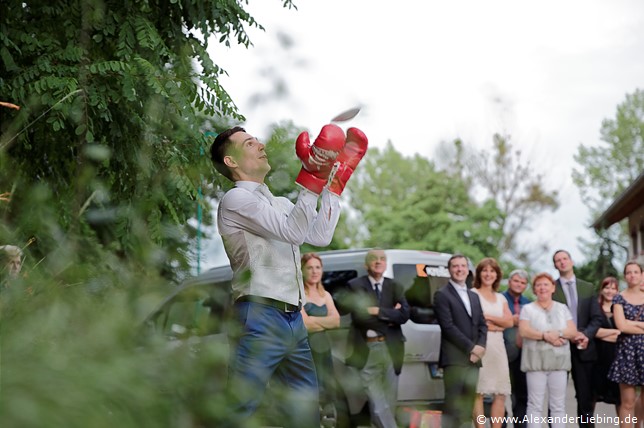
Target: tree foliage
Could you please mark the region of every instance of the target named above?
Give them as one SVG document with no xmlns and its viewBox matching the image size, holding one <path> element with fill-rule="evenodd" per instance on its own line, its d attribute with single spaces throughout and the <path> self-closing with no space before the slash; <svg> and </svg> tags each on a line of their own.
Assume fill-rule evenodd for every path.
<svg viewBox="0 0 644 428">
<path fill-rule="evenodd" d="M 125 257 L 139 257 L 145 242 L 156 244 L 161 252 L 182 247 L 177 231 L 195 213 L 199 186 L 212 179 L 212 169 L 203 153 L 206 143 L 202 136 L 201 116 L 243 118 L 218 80 L 225 71 L 215 64 L 207 51 L 209 39 L 228 45 L 233 40 L 244 46 L 251 44 L 244 26 L 262 28 L 238 1 L 159 0 L 122 2 L 103 0 L 60 2 L 7 0 L 0 5 L 0 59 L 3 71 L 0 77 L 0 100 L 15 103 L 23 108 L 19 111 L 2 109 L 0 136 L 0 191 L 12 191 L 12 198 L 5 212 L 5 221 L 15 238 L 24 242 L 28 236 L 38 236 L 36 247 L 42 255 L 56 247 L 60 239 L 74 234 L 108 247 Z M 41 196 L 39 203 L 51 204 L 55 234 L 45 232 L 44 222 L 26 199 L 35 193 Z M 178 255 L 156 253 L 159 260 L 177 260 Z M 35 221 L 20 221 L 28 217 Z"/>
<path fill-rule="evenodd" d="M 600 132 L 601 144 L 592 146 L 581 145 L 574 157 L 578 165 L 572 172 L 573 181 L 579 189 L 584 202 L 589 209 L 594 221 L 644 170 L 644 91 L 638 89 L 632 94 L 627 94 L 625 100 L 617 106 L 615 118 L 603 120 Z M 606 262 L 606 254 L 613 256 L 628 256 L 628 249 L 621 244 L 629 242 L 626 221 L 605 229 L 595 231 L 595 236 L 584 243 L 585 253 L 590 257 L 589 268 L 601 273 L 612 272 Z"/>
<path fill-rule="evenodd" d="M 612 119 L 605 119 L 602 123 L 600 134 L 602 143 L 598 145 L 580 145 L 577 154 L 573 157 L 579 166 L 573 170 L 573 180 L 580 190 L 584 202 L 590 208 L 593 215 L 598 215 L 644 171 L 644 91 L 638 89 L 632 94 L 627 94 L 625 100 L 617 106 L 616 116 Z"/>
<path fill-rule="evenodd" d="M 497 243 L 499 252 L 507 261 L 518 262 L 525 265 L 530 265 L 534 256 L 534 250 L 528 251 L 520 245 L 520 235 L 531 230 L 536 219 L 546 209 L 555 210 L 559 207 L 557 191 L 547 190 L 543 182 L 543 174 L 536 173 L 529 160 L 524 160 L 521 150 L 515 149 L 509 135 L 494 134 L 491 151 L 485 149 L 479 150 L 467 146 L 458 138 L 449 145 L 443 144 L 439 149 L 439 156 L 445 163 L 445 170 L 457 172 L 467 184 L 471 192 L 493 200 L 502 214 L 500 221 L 502 232 Z M 540 243 L 531 243 L 530 247 L 534 249 Z"/>
<path fill-rule="evenodd" d="M 500 224 L 502 217 L 493 200 L 479 204 L 470 197 L 466 183 L 458 177 L 436 169 L 433 163 L 421 156 L 405 157 L 389 142 L 383 151 L 372 147 L 349 183 L 351 205 L 358 213 L 353 223 L 355 240 L 359 243 L 368 246 L 430 250 L 452 253 L 459 252 L 475 260 L 487 256 L 498 257 L 497 241 L 501 238 Z"/>
<path fill-rule="evenodd" d="M 194 343 L 168 347 L 167 338 L 143 330 L 142 320 L 174 289 L 161 275 L 185 269 L 185 250 L 191 232 L 185 221 L 195 214 L 202 187 L 219 182 L 206 155 L 208 143 L 202 132 L 215 129 L 218 122 L 243 119 L 217 79 L 224 73 L 207 54 L 208 42 L 250 44 L 244 28 L 260 26 L 244 9 L 245 2 L 230 0 L 135 0 L 131 1 L 95 0 L 61 2 L 8 0 L 0 2 L 0 101 L 20 105 L 20 111 L 0 107 L 0 244 L 12 243 L 27 248 L 22 275 L 0 287 L 0 323 L 2 327 L 2 387 L 13 393 L 0 400 L 1 426 L 32 427 L 170 427 L 223 426 L 230 411 L 220 390 L 225 381 L 227 349 L 219 344 L 202 343 L 197 353 Z"/>
</svg>

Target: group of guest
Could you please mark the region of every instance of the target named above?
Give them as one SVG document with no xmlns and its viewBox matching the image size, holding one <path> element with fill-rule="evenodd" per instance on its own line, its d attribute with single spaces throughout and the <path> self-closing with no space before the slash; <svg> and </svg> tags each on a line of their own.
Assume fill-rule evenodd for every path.
<svg viewBox="0 0 644 428">
<path fill-rule="evenodd" d="M 622 426 L 634 426 L 633 420 L 644 421 L 644 394 L 637 395 L 637 388 L 644 385 L 644 287 L 641 265 L 628 261 L 623 272 L 628 288 L 619 294 L 617 278 L 606 278 L 601 284 L 600 292 L 596 294 L 593 285 L 575 277 L 573 260 L 567 251 L 560 250 L 553 255 L 553 262 L 560 275 L 556 281 L 549 273 L 538 273 L 532 280 L 534 303 L 523 295 L 529 281 L 528 274 L 521 270 L 512 271 L 508 283 L 508 288 L 501 296 L 497 292 L 503 273 L 495 259 L 485 258 L 477 266 L 472 290 L 468 290 L 453 261 L 449 261 L 450 280 L 448 285 L 436 293 L 435 308 L 442 333 L 440 364 L 444 370 L 446 397 L 451 397 L 445 408 L 443 426 L 458 427 L 483 426 L 483 395 L 492 396 L 490 412 L 492 427 L 501 426 L 500 417 L 505 415 L 504 398 L 511 393 L 514 427 L 540 427 L 544 417 L 550 416 L 550 427 L 563 427 L 569 419 L 565 407 L 569 371 L 576 391 L 578 424 L 594 428 L 595 404 L 599 401 L 614 404 Z M 543 413 L 546 392 L 548 397 L 548 413 Z"/>
<path fill-rule="evenodd" d="M 538 274 L 533 280 L 533 291 L 537 300 L 523 308 L 520 316 L 519 329 L 523 342 L 521 370 L 527 374 L 528 396 L 527 415 L 542 417 L 543 393 L 547 388 L 549 397 L 548 407 L 553 427 L 566 425 L 565 396 L 567 381 L 567 371 L 571 372 L 576 394 L 579 426 L 594 427 L 595 405 L 600 401 L 615 405 L 622 427 L 638 426 L 643 421 L 644 393 L 637 399 L 636 388 L 644 385 L 644 299 L 642 267 L 633 261 L 627 263 L 623 274 L 628 287 L 619 294 L 617 278 L 610 277 L 603 279 L 598 295 L 592 285 L 575 277 L 571 255 L 565 251 L 557 251 L 552 259 L 561 276 L 556 282 L 547 274 Z M 541 426 L 539 420 L 532 418 L 527 426 Z"/>
<path fill-rule="evenodd" d="M 484 396 L 492 397 L 490 412 L 491 428 L 502 427 L 506 397 L 511 396 L 516 428 L 541 426 L 542 417 L 551 416 L 551 427 L 563 427 L 568 418 L 565 407 L 568 376 L 570 371 L 576 394 L 579 426 L 593 426 L 595 404 L 599 401 L 615 405 L 621 421 L 644 420 L 644 394 L 637 396 L 637 387 L 644 385 L 644 288 L 641 265 L 628 261 L 623 272 L 628 287 L 620 294 L 618 280 L 613 277 L 604 278 L 596 294 L 593 285 L 575 277 L 573 260 L 567 251 L 560 250 L 553 255 L 553 262 L 560 275 L 557 280 L 547 273 L 539 273 L 532 278 L 533 302 L 524 295 L 529 283 L 528 273 L 522 269 L 509 274 L 507 291 L 498 293 L 503 274 L 498 263 L 494 258 L 485 258 L 478 263 L 471 290 L 466 283 L 469 272 L 467 258 L 457 254 L 448 261 L 449 283 L 437 292 L 434 299 L 436 316 L 442 332 L 440 362 L 444 375 L 446 399 L 442 427 L 486 426 L 478 416 L 484 414 Z M 369 399 L 373 426 L 395 427 L 397 377 L 402 365 L 402 336 L 400 327 L 409 317 L 409 308 L 401 289 L 392 281 L 382 276 L 386 267 L 385 251 L 376 249 L 369 252 L 365 262 L 369 275 L 350 281 L 349 290 L 360 297 L 352 312 L 352 328 L 350 335 L 354 350 L 347 363 L 358 368 Z M 339 327 L 339 315 L 332 298 L 322 285 L 322 260 L 310 252 L 301 259 L 307 300 L 303 313 L 319 378 L 322 415 L 335 415 L 335 380 L 332 374 L 331 347 L 324 330 Z M 383 307 L 382 292 L 385 285 L 387 296 Z M 543 413 L 546 394 L 548 413 Z"/>
</svg>

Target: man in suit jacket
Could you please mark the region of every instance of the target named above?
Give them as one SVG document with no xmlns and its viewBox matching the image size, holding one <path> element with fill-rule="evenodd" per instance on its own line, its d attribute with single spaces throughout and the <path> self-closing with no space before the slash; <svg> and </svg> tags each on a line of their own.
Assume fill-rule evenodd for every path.
<svg viewBox="0 0 644 428">
<path fill-rule="evenodd" d="M 553 300 L 566 304 L 571 311 L 573 318 L 578 330 L 578 334 L 571 343 L 571 357 L 572 367 L 571 371 L 576 393 L 577 409 L 581 427 L 595 427 L 590 421 L 594 413 L 594 398 L 592 392 L 593 365 L 597 358 L 597 353 L 594 338 L 602 322 L 602 313 L 597 300 L 595 287 L 590 283 L 576 278 L 574 272 L 574 264 L 569 252 L 562 250 L 557 250 L 553 256 L 553 262 L 560 275 L 556 282 L 556 287 Z"/>
<path fill-rule="evenodd" d="M 441 344 L 439 364 L 443 369 L 445 390 L 445 400 L 442 426 L 446 428 L 472 427 L 472 415 L 481 360 L 485 352 L 487 327 L 478 295 L 467 288 L 466 282 L 469 272 L 467 259 L 463 255 L 455 254 L 447 261 L 450 277 L 449 283 L 435 293 L 435 311 L 441 330 Z"/>
<path fill-rule="evenodd" d="M 395 419 L 397 396 L 398 376 L 402 367 L 404 355 L 404 337 L 400 326 L 409 319 L 409 306 L 405 298 L 403 288 L 392 280 L 383 276 L 387 265 L 386 253 L 381 249 L 372 249 L 367 253 L 365 261 L 368 275 L 351 280 L 348 285 L 350 292 L 352 324 L 349 334 L 349 346 L 352 350 L 346 363 L 359 369 L 362 382 L 368 397 L 372 424 L 381 428 L 393 428 L 397 426 Z"/>
<path fill-rule="evenodd" d="M 525 428 L 526 424 L 524 421 L 527 409 L 527 384 L 526 373 L 520 370 L 522 349 L 522 340 L 518 332 L 519 315 L 522 308 L 532 301 L 523 295 L 529 281 L 528 273 L 525 270 L 517 269 L 510 273 L 508 281 L 508 288 L 503 294 L 507 301 L 511 312 L 513 315 L 513 327 L 504 330 L 504 339 L 509 366 L 510 374 L 512 397 L 512 414 L 518 421 L 514 423 L 514 428 Z"/>
</svg>

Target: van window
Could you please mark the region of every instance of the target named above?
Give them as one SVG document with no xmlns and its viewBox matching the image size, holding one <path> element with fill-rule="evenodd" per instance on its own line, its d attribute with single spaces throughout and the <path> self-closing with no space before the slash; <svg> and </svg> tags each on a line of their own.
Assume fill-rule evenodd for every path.
<svg viewBox="0 0 644 428">
<path fill-rule="evenodd" d="M 414 265 L 408 264 L 402 264 L 393 266 L 395 280 L 402 285 L 406 291 L 405 295 L 410 307 L 410 317 L 411 321 L 421 324 L 432 324 L 437 323 L 434 311 L 434 295 L 437 290 L 447 284 L 449 277 L 449 273 L 444 266 Z"/>
</svg>

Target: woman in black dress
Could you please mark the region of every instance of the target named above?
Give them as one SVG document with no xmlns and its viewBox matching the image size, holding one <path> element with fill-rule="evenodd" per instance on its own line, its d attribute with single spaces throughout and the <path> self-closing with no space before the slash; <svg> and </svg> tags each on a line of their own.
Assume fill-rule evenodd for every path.
<svg viewBox="0 0 644 428">
<path fill-rule="evenodd" d="M 598 357 L 594 372 L 593 385 L 595 400 L 598 402 L 603 402 L 616 405 L 616 414 L 619 414 L 620 397 L 619 386 L 616 382 L 610 381 L 607 376 L 610 367 L 615 357 L 615 345 L 620 332 L 615 326 L 612 313 L 612 301 L 615 295 L 619 292 L 617 279 L 613 277 L 607 277 L 602 280 L 598 300 L 603 313 L 602 324 L 595 337 L 596 346 Z"/>
<path fill-rule="evenodd" d="M 302 256 L 301 261 L 306 298 L 306 302 L 302 310 L 303 321 L 309 333 L 309 341 L 319 384 L 322 425 L 326 426 L 328 421 L 337 419 L 337 412 L 335 408 L 335 390 L 336 390 L 330 341 L 326 334 L 326 330 L 338 328 L 340 323 L 339 313 L 334 304 L 332 296 L 325 289 L 322 283 L 323 268 L 321 258 L 315 253 L 307 253 Z"/>
</svg>

